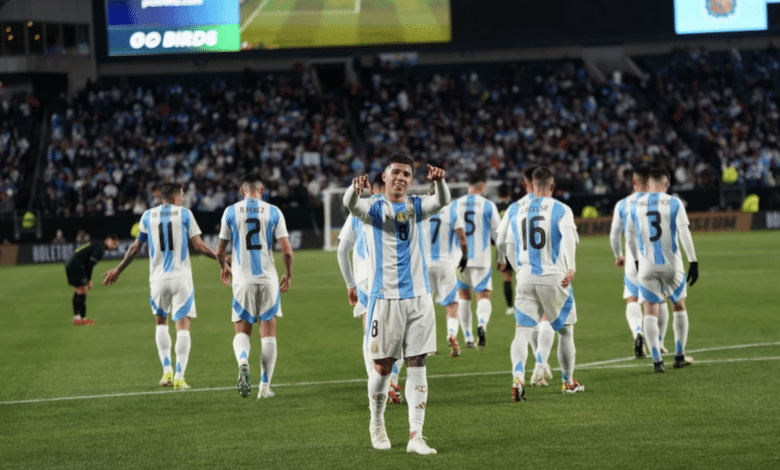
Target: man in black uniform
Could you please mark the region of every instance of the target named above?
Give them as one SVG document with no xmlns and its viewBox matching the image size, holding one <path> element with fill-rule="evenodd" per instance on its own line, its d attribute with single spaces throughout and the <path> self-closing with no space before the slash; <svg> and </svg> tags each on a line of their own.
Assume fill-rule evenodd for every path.
<svg viewBox="0 0 780 470">
<path fill-rule="evenodd" d="M 110 234 L 101 242 L 89 242 L 77 248 L 73 255 L 66 263 L 66 273 L 69 284 L 74 287 L 73 306 L 74 315 L 73 322 L 73 326 L 84 325 L 94 325 L 96 322 L 86 318 L 86 293 L 93 288 L 91 280 L 93 268 L 103 257 L 105 249 L 114 250 L 118 247 L 118 236 L 114 234 Z"/>
<path fill-rule="evenodd" d="M 505 270 L 500 271 L 503 280 L 504 294 L 507 305 L 506 315 L 510 314 L 514 315 L 514 291 L 512 287 L 512 277 L 513 271 L 510 264 L 507 260 Z M 496 202 L 496 206 L 499 212 L 499 216 L 501 219 L 512 202 L 512 190 L 510 186 L 505 183 L 501 183 L 497 189 L 498 201 Z"/>
</svg>

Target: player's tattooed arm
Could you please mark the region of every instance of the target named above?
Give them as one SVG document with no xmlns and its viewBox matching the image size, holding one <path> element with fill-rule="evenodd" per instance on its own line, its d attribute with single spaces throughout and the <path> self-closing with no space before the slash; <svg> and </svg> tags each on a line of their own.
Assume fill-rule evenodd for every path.
<svg viewBox="0 0 780 470">
<path fill-rule="evenodd" d="M 136 239 L 126 253 L 123 259 L 118 266 L 111 270 L 110 270 L 103 274 L 104 279 L 102 285 L 107 286 L 114 284 L 118 279 L 121 273 L 132 261 L 141 248 L 142 244 L 140 240 Z"/>
<path fill-rule="evenodd" d="M 217 260 L 221 267 L 220 278 L 221 276 L 221 281 L 224 285 L 229 286 L 232 273 L 231 268 L 227 261 L 226 249 L 228 244 L 228 240 L 219 239 L 216 246 L 215 255 Z"/>
<path fill-rule="evenodd" d="M 280 288 L 281 292 L 286 292 L 291 285 L 291 280 L 293 272 L 293 251 L 288 237 L 280 237 L 278 240 L 282 255 L 285 272 L 280 281 Z"/>
<path fill-rule="evenodd" d="M 196 250 L 201 253 L 212 259 L 219 261 L 217 257 L 215 252 L 203 241 L 199 234 L 191 238 L 191 240 Z"/>
</svg>

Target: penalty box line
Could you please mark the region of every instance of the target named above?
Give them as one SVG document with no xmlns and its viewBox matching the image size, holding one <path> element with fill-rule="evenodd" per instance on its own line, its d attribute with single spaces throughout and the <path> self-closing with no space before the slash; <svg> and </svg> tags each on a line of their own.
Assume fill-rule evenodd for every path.
<svg viewBox="0 0 780 470">
<path fill-rule="evenodd" d="M 269 16 L 305 15 L 321 14 L 324 15 L 335 15 L 358 14 L 360 13 L 362 0 L 355 0 L 354 9 L 350 10 L 324 10 L 320 11 L 316 10 L 292 11 L 271 11 L 263 12 L 264 15 Z M 270 0 L 263 0 L 247 19 L 240 27 L 240 32 L 244 32 L 245 30 L 263 10 Z"/>
<path fill-rule="evenodd" d="M 8 405 L 42 403 L 103 398 L 111 398 L 180 393 L 186 393 L 234 390 L 235 386 L 228 387 L 196 388 L 182 391 L 162 390 L 96 395 L 20 400 L 0 402 L 0 405 Z M 574 369 L 614 369 L 638 367 L 649 367 L 647 362 L 639 362 L 632 364 L 618 364 L 622 362 L 636 361 L 634 356 L 586 363 L 576 365 Z M 274 387 L 289 387 L 334 385 L 354 383 L 364 383 L 366 378 L 325 381 L 320 381 L 285 383 L 274 384 Z M 751 358 L 733 358 L 702 360 L 697 360 L 694 364 L 710 364 L 761 361 L 771 361 L 780 360 L 780 356 L 766 356 Z M 704 348 L 688 351 L 688 353 L 707 352 L 761 347 L 776 346 L 780 345 L 780 342 L 758 343 L 718 347 Z M 428 375 L 428 379 L 441 378 L 451 378 L 508 374 L 507 370 L 501 371 L 475 372 L 448 374 L 436 374 Z M 555 368 L 554 371 L 560 371 L 560 368 Z"/>
</svg>

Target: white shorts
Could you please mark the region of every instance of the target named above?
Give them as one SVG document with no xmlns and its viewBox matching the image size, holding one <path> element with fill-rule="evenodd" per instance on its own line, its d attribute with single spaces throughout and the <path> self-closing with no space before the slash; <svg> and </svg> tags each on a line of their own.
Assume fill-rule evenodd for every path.
<svg viewBox="0 0 780 470">
<path fill-rule="evenodd" d="M 366 342 L 370 359 L 382 359 L 392 357 L 396 359 L 419 356 L 436 350 L 436 343 L 435 332 L 436 328 L 433 302 L 431 296 L 426 294 L 418 297 L 403 299 L 380 299 L 370 298 L 369 303 L 368 318 L 366 324 Z"/>
<path fill-rule="evenodd" d="M 178 321 L 185 317 L 196 318 L 196 311 L 194 297 L 194 288 L 192 279 L 183 278 L 158 281 L 150 283 L 150 303 L 153 314 L 167 318 L 170 313 L 174 321 Z"/>
<path fill-rule="evenodd" d="M 429 265 L 428 270 L 431 291 L 436 293 L 435 298 L 436 303 L 442 306 L 446 306 L 451 304 L 456 301 L 457 287 L 457 280 L 454 266 L 434 265 Z"/>
<path fill-rule="evenodd" d="M 564 326 L 576 323 L 577 319 L 576 305 L 574 300 L 572 287 L 564 288 L 559 285 L 544 285 L 523 283 L 518 285 L 516 289 L 515 306 L 515 316 L 518 326 L 535 327 L 541 319 L 543 314 L 547 316 L 554 330 L 558 331 Z"/>
<path fill-rule="evenodd" d="M 492 267 L 466 267 L 462 272 L 458 272 L 457 276 L 459 289 L 471 289 L 475 292 L 492 291 L 491 274 L 492 276 Z"/>
<path fill-rule="evenodd" d="M 243 320 L 251 324 L 255 324 L 258 320 L 269 321 L 276 316 L 282 317 L 282 311 L 280 305 L 280 292 L 278 284 L 274 283 L 266 284 L 253 284 L 233 285 L 232 322 Z"/>
<path fill-rule="evenodd" d="M 681 299 L 686 298 L 687 294 L 686 274 L 684 270 L 680 269 L 670 269 L 668 270 L 640 270 L 638 278 L 639 292 L 639 302 L 661 303 L 665 302 L 665 296 L 675 303 Z"/>
<path fill-rule="evenodd" d="M 368 298 L 367 289 L 368 285 L 368 281 L 363 281 L 363 282 L 356 284 L 356 288 L 358 297 L 358 303 L 354 306 L 353 311 L 353 317 L 358 318 L 362 317 L 367 311 Z"/>
<path fill-rule="evenodd" d="M 638 276 L 635 261 L 628 262 L 628 257 L 624 269 L 624 285 L 623 298 L 626 299 L 630 297 L 639 297 Z"/>
</svg>

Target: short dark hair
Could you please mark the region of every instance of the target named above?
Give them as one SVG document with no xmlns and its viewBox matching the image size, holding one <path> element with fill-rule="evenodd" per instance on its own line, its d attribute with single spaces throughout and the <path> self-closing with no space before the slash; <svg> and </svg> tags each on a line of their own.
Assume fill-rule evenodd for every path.
<svg viewBox="0 0 780 470">
<path fill-rule="evenodd" d="M 552 183 L 554 180 L 552 172 L 546 167 L 539 167 L 533 172 L 532 179 L 533 183 L 541 185 L 546 184 Z"/>
<path fill-rule="evenodd" d="M 533 174 L 535 170 L 540 167 L 534 165 L 529 165 L 524 168 L 523 172 L 523 176 L 525 180 L 531 182 L 533 178 Z"/>
<path fill-rule="evenodd" d="M 387 168 L 394 163 L 409 165 L 413 172 L 415 166 L 412 157 L 405 153 L 397 152 L 391 155 L 388 161 Z"/>
<path fill-rule="evenodd" d="M 252 172 L 243 176 L 242 181 L 241 179 L 242 186 L 245 184 L 253 185 L 259 183 L 260 185 L 264 185 L 262 175 L 257 172 Z"/>
<path fill-rule="evenodd" d="M 659 167 L 655 167 L 650 170 L 649 175 L 649 179 L 656 181 L 661 181 L 665 179 L 668 181 L 669 179 L 669 175 L 665 168 Z"/>
<path fill-rule="evenodd" d="M 644 164 L 634 167 L 633 172 L 633 176 L 636 177 L 639 183 L 643 185 L 647 183 L 651 170 L 649 166 Z"/>
<path fill-rule="evenodd" d="M 508 184 L 504 183 L 502 183 L 498 186 L 497 191 L 497 193 L 499 197 L 507 197 L 511 196 L 511 188 Z"/>
<path fill-rule="evenodd" d="M 479 184 L 482 183 L 486 183 L 486 177 L 484 173 L 480 171 L 477 171 L 472 173 L 469 177 L 468 183 L 470 186 L 474 186 Z"/>
<path fill-rule="evenodd" d="M 168 202 L 172 201 L 174 197 L 180 193 L 182 189 L 180 184 L 176 183 L 163 183 L 160 188 L 160 193 L 163 200 Z"/>
<path fill-rule="evenodd" d="M 119 236 L 115 233 L 109 233 L 106 237 L 107 239 L 111 239 L 117 241 L 118 243 L 119 239 Z"/>
<path fill-rule="evenodd" d="M 385 183 L 382 177 L 382 173 L 378 173 L 373 179 L 372 184 L 372 186 L 376 186 L 378 185 L 384 188 L 385 184 Z"/>
</svg>

